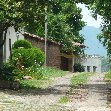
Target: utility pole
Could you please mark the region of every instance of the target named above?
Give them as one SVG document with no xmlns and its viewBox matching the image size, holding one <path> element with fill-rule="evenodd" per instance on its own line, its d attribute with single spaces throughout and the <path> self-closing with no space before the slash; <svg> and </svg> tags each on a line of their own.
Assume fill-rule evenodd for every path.
<svg viewBox="0 0 111 111">
<path fill-rule="evenodd" d="M 44 64 L 46 68 L 47 64 L 47 23 L 48 25 L 47 18 L 47 3 L 45 6 L 45 64 Z"/>
</svg>

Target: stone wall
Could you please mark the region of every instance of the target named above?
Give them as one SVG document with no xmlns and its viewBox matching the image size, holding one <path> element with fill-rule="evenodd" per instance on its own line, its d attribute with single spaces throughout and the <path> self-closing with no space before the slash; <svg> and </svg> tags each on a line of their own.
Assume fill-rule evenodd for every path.
<svg viewBox="0 0 111 111">
<path fill-rule="evenodd" d="M 47 61 L 46 59 L 47 63 L 47 66 L 55 67 L 56 68 L 60 68 L 61 61 L 60 52 L 59 46 L 60 48 L 59 44 L 58 44 L 51 42 L 47 42 Z M 40 48 L 44 53 L 45 46 L 44 43 L 44 40 L 39 40 L 39 39 L 35 37 L 25 36 L 25 39 L 31 42 L 33 46 Z"/>
</svg>

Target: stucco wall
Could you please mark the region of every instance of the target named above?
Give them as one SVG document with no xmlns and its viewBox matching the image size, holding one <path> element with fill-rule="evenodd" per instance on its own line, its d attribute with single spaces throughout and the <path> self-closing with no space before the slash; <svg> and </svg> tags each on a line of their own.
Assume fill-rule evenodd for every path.
<svg viewBox="0 0 111 111">
<path fill-rule="evenodd" d="M 98 56 L 85 56 L 87 57 L 83 57 L 79 58 L 80 57 L 74 58 L 74 63 L 81 63 L 85 68 L 85 72 L 88 72 L 87 66 L 88 67 L 90 67 L 90 71 L 89 72 L 94 72 L 94 69 L 93 67 L 96 67 L 96 71 L 95 72 L 101 72 L 101 58 Z"/>
<path fill-rule="evenodd" d="M 24 36 L 23 35 L 19 33 L 17 35 L 17 31 L 16 33 L 14 27 L 9 27 L 7 31 L 5 45 L 4 43 L 3 50 L 3 55 L 4 61 L 7 61 L 8 60 L 10 55 L 9 46 L 9 39 L 11 39 L 11 44 L 12 46 L 14 42 L 19 39 L 24 39 Z M 24 32 L 22 31 L 21 31 L 22 33 Z"/>
</svg>

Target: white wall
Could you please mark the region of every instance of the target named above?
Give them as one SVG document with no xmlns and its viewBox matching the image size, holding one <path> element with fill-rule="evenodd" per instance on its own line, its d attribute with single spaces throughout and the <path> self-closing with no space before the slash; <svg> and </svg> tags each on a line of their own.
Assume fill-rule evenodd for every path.
<svg viewBox="0 0 111 111">
<path fill-rule="evenodd" d="M 82 63 L 83 66 L 84 64 L 85 68 L 85 72 L 87 72 L 87 66 L 90 66 L 90 72 L 93 72 L 93 66 L 96 66 L 96 72 L 101 72 L 101 58 L 96 56 L 89 56 L 91 57 L 86 57 L 86 58 Z"/>
<path fill-rule="evenodd" d="M 24 39 L 24 36 L 21 34 L 17 32 L 16 33 L 14 27 L 9 27 L 7 31 L 5 44 L 4 45 L 4 50 L 3 48 L 4 52 L 3 53 L 4 57 L 4 61 L 8 61 L 6 60 L 9 59 L 10 54 L 9 47 L 9 39 L 11 39 L 11 45 L 13 45 L 13 43 L 19 39 Z M 21 30 L 21 33 L 23 33 L 23 30 Z"/>
<path fill-rule="evenodd" d="M 89 72 L 87 70 L 87 66 L 90 66 L 90 72 L 93 72 L 93 66 L 96 66 L 96 72 L 101 73 L 101 58 L 98 56 L 87 56 L 85 57 L 79 57 L 74 59 L 74 63 L 81 63 L 85 68 L 85 72 Z"/>
</svg>

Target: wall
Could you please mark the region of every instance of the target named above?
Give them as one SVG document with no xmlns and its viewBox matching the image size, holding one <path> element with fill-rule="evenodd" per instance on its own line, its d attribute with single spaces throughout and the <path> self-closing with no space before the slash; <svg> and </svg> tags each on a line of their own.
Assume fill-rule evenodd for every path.
<svg viewBox="0 0 111 111">
<path fill-rule="evenodd" d="M 60 52 L 59 45 L 57 44 L 52 43 L 48 42 L 47 47 L 47 61 L 46 59 L 47 63 L 47 66 L 55 67 L 56 68 L 60 68 L 61 61 Z M 44 52 L 45 46 L 44 45 L 44 41 L 39 40 L 36 38 L 30 37 L 26 37 L 24 38 L 31 42 L 33 46 L 35 46 L 39 48 Z"/>
<path fill-rule="evenodd" d="M 98 56 L 85 56 L 87 57 L 83 57 L 79 58 L 79 57 L 74 59 L 74 63 L 81 63 L 85 68 L 85 73 L 86 71 L 87 73 L 88 71 L 87 66 L 90 67 L 90 71 L 89 72 L 93 72 L 95 71 L 94 70 L 93 66 L 94 67 L 96 67 L 96 71 L 95 72 L 100 72 L 99 73 L 101 72 L 101 58 Z"/>
<path fill-rule="evenodd" d="M 4 59 L 3 57 L 4 61 L 7 61 L 8 60 L 10 55 L 9 46 L 9 39 L 11 39 L 11 44 L 12 46 L 14 42 L 19 39 L 24 39 L 24 36 L 22 34 L 15 32 L 15 31 L 14 27 L 9 27 L 7 31 L 5 45 L 4 43 L 3 50 L 3 55 Z M 21 32 L 23 33 L 23 29 Z"/>
</svg>

